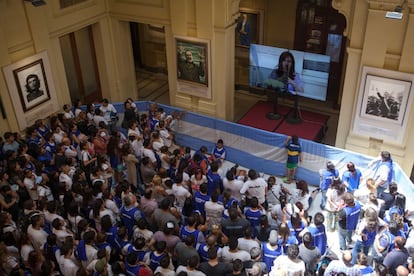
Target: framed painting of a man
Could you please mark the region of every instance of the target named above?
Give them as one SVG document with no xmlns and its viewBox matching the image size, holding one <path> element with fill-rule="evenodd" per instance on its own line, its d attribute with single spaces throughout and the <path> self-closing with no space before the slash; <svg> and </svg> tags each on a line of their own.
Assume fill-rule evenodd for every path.
<svg viewBox="0 0 414 276">
<path fill-rule="evenodd" d="M 58 111 L 59 109 L 57 97 L 48 56 L 46 51 L 43 51 L 3 67 L 4 74 L 15 115 L 21 131 L 33 124 L 36 119 L 45 118 Z"/>
<path fill-rule="evenodd" d="M 29 64 L 17 69 L 13 70 L 13 73 L 18 91 L 23 110 L 25 112 L 50 99 L 50 95 L 49 91 L 43 63 L 42 58 Z"/>
<path fill-rule="evenodd" d="M 353 132 L 359 134 L 383 140 L 387 140 L 400 143 L 404 140 L 408 119 L 410 115 L 413 98 L 413 87 L 414 75 L 407 73 L 365 66 L 362 71 L 358 101 L 356 104 L 356 111 L 353 126 Z"/>
<path fill-rule="evenodd" d="M 240 10 L 240 16 L 237 21 L 235 38 L 237 38 L 235 42 L 236 46 L 248 47 L 252 44 L 263 44 L 263 10 L 258 10 L 242 8 Z"/>
<path fill-rule="evenodd" d="M 175 48 L 177 56 L 176 62 L 177 74 L 178 91 L 189 94 L 202 97 L 211 98 L 210 60 L 209 52 L 210 50 L 210 42 L 207 40 L 195 38 L 176 36 L 175 39 Z"/>
</svg>

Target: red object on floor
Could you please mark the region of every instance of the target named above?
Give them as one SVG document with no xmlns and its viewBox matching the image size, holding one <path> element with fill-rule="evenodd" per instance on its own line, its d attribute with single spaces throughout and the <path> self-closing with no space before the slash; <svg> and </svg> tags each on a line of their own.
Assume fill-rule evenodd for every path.
<svg viewBox="0 0 414 276">
<path fill-rule="evenodd" d="M 264 130 L 272 132 L 284 121 L 284 116 L 276 120 L 271 120 L 267 119 L 266 114 L 273 111 L 273 103 L 264 101 L 259 101 L 237 122 L 240 124 L 253 127 Z M 289 113 L 290 108 L 283 106 L 279 106 L 278 111 L 281 115 L 285 115 Z"/>
<path fill-rule="evenodd" d="M 292 116 L 294 113 L 293 109 L 285 106 L 279 105 L 279 112 L 283 115 L 281 119 L 275 120 L 270 120 L 266 118 L 266 114 L 274 109 L 272 102 L 258 101 L 237 123 L 261 129 L 287 135 L 296 135 L 300 138 L 310 140 L 317 142 L 321 142 L 327 127 L 327 123 L 329 116 L 305 110 L 300 110 L 300 118 L 303 120 L 298 124 L 291 124 L 286 121 L 286 115 Z"/>
</svg>

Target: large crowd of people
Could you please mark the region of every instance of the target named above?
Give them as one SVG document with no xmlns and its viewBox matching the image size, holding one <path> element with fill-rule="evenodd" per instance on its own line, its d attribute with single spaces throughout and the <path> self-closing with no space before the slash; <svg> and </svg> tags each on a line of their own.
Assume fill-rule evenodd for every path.
<svg viewBox="0 0 414 276">
<path fill-rule="evenodd" d="M 322 165 L 320 187 L 311 193 L 307 181 L 296 179 L 296 170 L 303 158 L 298 137 L 288 137 L 286 141 L 287 159 L 285 184 L 273 175 L 265 176 L 254 168 L 243 168 L 227 160 L 225 141 L 218 139 L 213 149 L 203 146 L 198 149 L 176 144 L 174 135 L 184 113 L 176 112 L 168 114 L 154 102 L 145 110 L 138 110 L 132 98 L 124 102 L 125 111 L 122 116 L 106 98 L 98 107 L 88 103 L 84 109 L 80 100 L 64 105 L 62 113 L 44 120 L 39 120 L 27 130 L 24 138 L 17 133 L 5 132 L 1 144 L 0 183 L 0 275 L 209 275 L 388 275 L 414 275 L 411 258 L 414 254 L 414 237 L 411 233 L 410 213 L 405 206 L 406 197 L 398 191 L 398 184 L 394 182 L 391 153 L 385 151 L 368 166 L 374 171 L 374 177 L 365 179 L 359 169 L 350 161 L 341 176 L 332 161 Z M 339 240 L 340 256 L 333 251 L 328 236 Z M 322 198 L 316 205 L 316 198 Z"/>
</svg>

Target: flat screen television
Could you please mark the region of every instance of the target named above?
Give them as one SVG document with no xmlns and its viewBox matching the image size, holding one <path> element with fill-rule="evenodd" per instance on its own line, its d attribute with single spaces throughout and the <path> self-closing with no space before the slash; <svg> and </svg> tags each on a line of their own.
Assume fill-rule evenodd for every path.
<svg viewBox="0 0 414 276">
<path fill-rule="evenodd" d="M 304 91 L 303 93 L 298 93 L 299 96 L 305 97 L 322 101 L 326 101 L 327 90 L 329 77 L 330 56 L 293 50 L 289 50 L 293 55 L 295 59 L 295 72 L 300 75 L 303 83 Z M 249 58 L 250 62 L 249 69 L 249 83 L 250 87 L 258 89 L 266 89 L 266 81 L 269 77 L 273 69 L 277 68 L 280 53 L 288 50 L 289 49 L 268 46 L 255 44 L 251 44 L 250 47 Z"/>
</svg>

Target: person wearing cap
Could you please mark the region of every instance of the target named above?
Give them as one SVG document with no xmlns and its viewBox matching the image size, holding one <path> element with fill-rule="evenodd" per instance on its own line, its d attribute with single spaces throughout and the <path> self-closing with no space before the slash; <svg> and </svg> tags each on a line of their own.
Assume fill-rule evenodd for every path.
<svg viewBox="0 0 414 276">
<path fill-rule="evenodd" d="M 334 179 L 334 178 L 338 178 L 340 172 L 336 169 L 334 164 L 330 161 L 328 161 L 326 165 L 326 169 L 320 171 L 320 177 L 321 179 L 319 188 L 322 193 L 322 197 L 320 207 L 323 211 L 324 210 L 327 202 L 327 196 L 326 194 L 328 189 L 331 185 Z"/>
<path fill-rule="evenodd" d="M 342 175 L 342 180 L 347 186 L 348 193 L 349 192 L 353 194 L 355 190 L 357 190 L 358 189 L 362 179 L 362 172 L 357 168 L 356 168 L 354 163 L 352 162 L 348 162 L 347 165 L 347 169 Z"/>
<path fill-rule="evenodd" d="M 278 235 L 276 230 L 272 230 L 270 233 L 269 237 L 268 242 L 266 242 L 262 243 L 262 251 L 263 261 L 266 265 L 266 270 L 270 272 L 274 261 L 278 256 L 282 255 L 282 247 L 278 245 Z"/>
<path fill-rule="evenodd" d="M 159 231 L 155 232 L 148 245 L 149 248 L 153 250 L 154 248 L 154 244 L 158 241 L 165 241 L 167 245 L 166 250 L 168 252 L 172 254 L 173 253 L 176 246 L 181 240 L 176 234 L 175 236 L 176 229 L 176 225 L 174 221 L 170 221 L 166 222 L 162 231 Z"/>
</svg>

